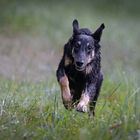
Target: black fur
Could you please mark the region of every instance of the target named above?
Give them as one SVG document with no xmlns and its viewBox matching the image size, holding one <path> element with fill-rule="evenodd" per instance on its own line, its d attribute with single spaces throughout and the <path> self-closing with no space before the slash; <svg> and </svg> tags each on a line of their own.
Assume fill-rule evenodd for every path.
<svg viewBox="0 0 140 140">
<path fill-rule="evenodd" d="M 93 113 L 94 115 L 94 110 L 99 94 L 103 79 L 103 75 L 101 72 L 101 47 L 99 43 L 102 33 L 102 31 L 105 27 L 103 23 L 93 34 L 88 28 L 83 28 L 79 29 L 79 25 L 77 20 L 73 20 L 73 35 L 65 45 L 64 48 L 64 52 L 56 73 L 58 81 L 59 82 L 62 77 L 66 75 L 68 78 L 70 91 L 71 91 L 73 107 L 77 105 L 80 101 L 81 95 L 84 94 L 89 97 L 90 101 L 89 102 L 89 114 Z M 65 55 L 71 63 L 65 64 L 66 59 Z M 76 107 L 77 111 L 85 112 L 83 110 Z M 78 40 L 79 41 L 80 41 L 78 48 L 76 45 Z M 66 108 L 68 107 L 64 104 Z M 79 62 L 81 66 L 79 66 Z"/>
</svg>

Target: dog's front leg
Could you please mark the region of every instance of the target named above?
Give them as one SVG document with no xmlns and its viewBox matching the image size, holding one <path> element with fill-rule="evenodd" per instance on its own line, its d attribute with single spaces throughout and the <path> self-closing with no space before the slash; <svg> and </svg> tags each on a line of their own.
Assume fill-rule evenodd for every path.
<svg viewBox="0 0 140 140">
<path fill-rule="evenodd" d="M 84 93 L 81 95 L 80 101 L 77 106 L 76 109 L 77 111 L 82 112 L 88 112 L 89 111 L 89 107 L 90 97 L 88 94 Z"/>
<path fill-rule="evenodd" d="M 93 100 L 96 93 L 96 88 L 95 84 L 91 83 L 92 84 L 87 84 L 84 91 L 81 96 L 80 100 L 76 108 L 77 111 L 82 112 L 89 112 L 90 114 L 89 104 L 90 106 L 90 104 Z"/>
<path fill-rule="evenodd" d="M 72 98 L 69 87 L 69 83 L 68 79 L 66 75 L 64 75 L 64 76 L 60 78 L 59 82 L 61 89 L 61 94 L 63 102 L 64 105 L 66 109 L 71 109 L 72 107 Z"/>
<path fill-rule="evenodd" d="M 61 90 L 61 94 L 63 103 L 66 109 L 71 109 L 72 107 L 72 97 L 70 91 L 69 85 L 69 81 L 65 73 L 64 66 L 64 64 L 65 58 L 63 57 L 59 65 L 56 73 L 57 77 Z"/>
</svg>

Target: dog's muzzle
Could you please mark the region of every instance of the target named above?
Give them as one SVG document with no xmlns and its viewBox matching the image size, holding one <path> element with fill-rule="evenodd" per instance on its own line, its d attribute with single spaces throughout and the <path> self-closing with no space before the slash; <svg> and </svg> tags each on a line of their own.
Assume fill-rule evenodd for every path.
<svg viewBox="0 0 140 140">
<path fill-rule="evenodd" d="M 86 68 L 85 67 L 83 62 L 76 61 L 78 62 L 75 62 L 75 66 L 76 70 L 81 71 L 82 71 Z"/>
</svg>

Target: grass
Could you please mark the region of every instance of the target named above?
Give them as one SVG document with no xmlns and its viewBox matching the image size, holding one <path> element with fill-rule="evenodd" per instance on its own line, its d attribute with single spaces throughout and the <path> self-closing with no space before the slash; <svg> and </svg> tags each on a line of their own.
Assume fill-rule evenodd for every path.
<svg viewBox="0 0 140 140">
<path fill-rule="evenodd" d="M 0 139 L 4 140 L 21 139 L 50 139 L 65 140 L 78 139 L 76 140 L 95 139 L 101 140 L 103 139 L 107 140 L 112 139 L 114 140 L 119 139 L 125 140 L 130 139 L 138 139 L 138 131 L 140 128 L 140 105 L 138 100 L 138 96 L 140 89 L 136 87 L 134 88 L 134 83 L 127 82 L 121 81 L 121 83 L 113 82 L 106 78 L 103 86 L 102 91 L 97 104 L 96 111 L 96 117 L 93 119 L 89 119 L 87 114 L 78 113 L 74 110 L 72 111 L 68 111 L 64 109 L 60 96 L 60 92 L 57 82 L 52 80 L 48 82 L 34 83 L 20 82 L 10 81 L 4 80 L 0 82 L 0 89 L 1 93 L 0 100 Z"/>
</svg>

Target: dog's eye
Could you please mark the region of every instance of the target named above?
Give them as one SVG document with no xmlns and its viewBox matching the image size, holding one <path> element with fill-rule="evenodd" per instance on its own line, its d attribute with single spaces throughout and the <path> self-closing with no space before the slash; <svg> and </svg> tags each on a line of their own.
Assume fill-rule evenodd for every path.
<svg viewBox="0 0 140 140">
<path fill-rule="evenodd" d="M 80 44 L 78 42 L 76 45 L 75 43 L 74 49 L 75 53 L 79 51 L 78 50 L 80 49 Z"/>
<path fill-rule="evenodd" d="M 88 45 L 87 47 L 87 51 L 90 52 L 92 50 L 92 46 Z"/>
<path fill-rule="evenodd" d="M 77 44 L 75 46 L 76 49 L 79 49 L 80 46 Z"/>
<path fill-rule="evenodd" d="M 74 48 L 74 52 L 77 53 L 79 49 L 79 46 L 75 46 Z"/>
<path fill-rule="evenodd" d="M 79 48 L 81 46 L 81 42 L 79 41 L 75 44 L 75 48 Z"/>
</svg>

